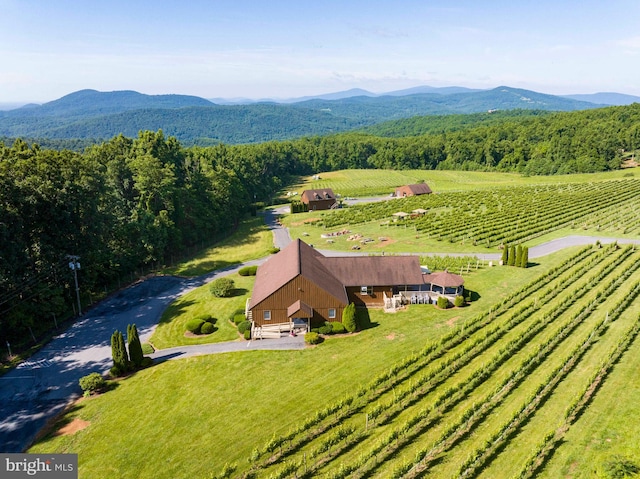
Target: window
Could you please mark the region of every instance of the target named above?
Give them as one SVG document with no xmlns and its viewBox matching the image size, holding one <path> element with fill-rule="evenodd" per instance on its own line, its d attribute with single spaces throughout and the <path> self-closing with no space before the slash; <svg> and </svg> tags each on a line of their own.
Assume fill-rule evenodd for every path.
<svg viewBox="0 0 640 479">
<path fill-rule="evenodd" d="M 336 318 L 336 309 L 334 308 L 329 308 L 328 313 L 328 317 L 329 319 L 333 319 Z"/>
<path fill-rule="evenodd" d="M 361 295 L 371 295 L 373 292 L 373 288 L 371 287 L 365 286 L 361 286 Z"/>
<path fill-rule="evenodd" d="M 271 319 L 271 312 L 270 310 L 267 310 L 263 311 L 263 319 L 266 321 L 270 321 Z"/>
<path fill-rule="evenodd" d="M 367 290 L 367 286 L 361 286 L 361 293 L 362 295 L 366 295 L 368 294 Z"/>
</svg>

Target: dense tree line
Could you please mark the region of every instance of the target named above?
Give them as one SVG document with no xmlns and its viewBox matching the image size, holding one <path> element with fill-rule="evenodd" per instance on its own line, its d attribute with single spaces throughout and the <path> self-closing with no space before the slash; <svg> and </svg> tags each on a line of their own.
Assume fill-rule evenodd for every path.
<svg viewBox="0 0 640 479">
<path fill-rule="evenodd" d="M 184 249 L 193 245 L 210 244 L 217 237 L 233 228 L 235 220 L 248 212 L 254 202 L 268 201 L 292 175 L 306 173 L 287 146 L 267 144 L 251 147 L 238 147 L 228 150 L 224 147 L 184 149 L 175 138 L 145 130 L 135 140 L 120 136 L 81 152 L 48 150 L 17 139 L 10 148 L 0 142 L 0 340 L 16 341 L 37 335 L 54 324 L 55 317 L 68 313 L 75 304 L 75 289 L 67 255 L 80 255 L 82 291 L 104 291 L 114 286 L 120 278 L 142 268 L 163 263 L 172 256 L 180 256 Z"/>
<path fill-rule="evenodd" d="M 418 119 L 408 122 L 398 122 L 397 135 L 405 134 L 407 124 L 415 136 L 391 137 L 394 133 L 389 124 L 385 129 L 386 138 L 366 134 L 348 133 L 331 136 L 303 139 L 293 143 L 301 158 L 317 171 L 356 168 L 407 169 L 439 169 L 517 172 L 530 175 L 546 175 L 604 171 L 619 168 L 623 152 L 640 148 L 640 103 L 628 106 L 604 108 L 585 111 L 505 118 L 493 124 L 464 127 L 460 125 L 460 119 L 453 117 L 450 124 L 440 120 L 442 131 L 433 133 L 433 117 L 423 117 L 424 129 L 430 133 L 417 135 L 421 128 Z"/>
</svg>

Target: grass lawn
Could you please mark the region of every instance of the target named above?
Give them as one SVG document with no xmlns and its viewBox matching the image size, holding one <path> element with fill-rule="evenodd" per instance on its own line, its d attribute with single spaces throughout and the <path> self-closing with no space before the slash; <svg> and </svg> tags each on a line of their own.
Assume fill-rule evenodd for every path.
<svg viewBox="0 0 640 479">
<path fill-rule="evenodd" d="M 546 257 L 536 268 L 488 268 L 468 276 L 466 286 L 480 293 L 480 299 L 467 308 L 441 311 L 429 305 L 417 305 L 395 314 L 385 314 L 378 310 L 370 312 L 374 327 L 352 336 L 329 339 L 319 346 L 299 351 L 263 351 L 203 356 L 167 362 L 139 372 L 119 382 L 115 389 L 103 395 L 78 403 L 61 420 L 61 425 L 77 419 L 88 422 L 88 427 L 71 436 L 48 435 L 31 448 L 30 452 L 73 452 L 79 454 L 80 478 L 145 478 L 206 477 L 210 472 L 219 473 L 225 463 L 245 463 L 253 448 L 260 447 L 274 434 L 288 431 L 300 421 L 349 393 L 400 360 L 412 354 L 501 299 L 505 295 L 545 271 L 571 251 Z"/>
<path fill-rule="evenodd" d="M 244 219 L 240 224 L 238 229 L 233 235 L 212 247 L 205 250 L 188 261 L 160 271 L 161 274 L 166 274 L 182 276 L 198 276 L 231 265 L 267 256 L 273 246 L 272 232 L 265 225 L 261 216 Z"/>
<path fill-rule="evenodd" d="M 204 285 L 177 299 L 166 309 L 160 321 L 149 342 L 157 349 L 162 349 L 176 346 L 201 344 L 228 341 L 239 339 L 237 327 L 229 321 L 235 311 L 239 309 L 244 310 L 246 300 L 250 297 L 255 277 L 249 276 L 244 277 L 237 274 L 228 276 L 235 282 L 236 290 L 234 296 L 227 298 L 217 298 L 209 291 L 209 284 Z M 210 315 L 217 319 L 215 326 L 216 330 L 211 335 L 191 336 L 185 336 L 186 323 L 190 320 L 204 315 Z"/>
<path fill-rule="evenodd" d="M 635 172 L 627 170 L 600 173 L 546 176 L 524 176 L 514 173 L 478 172 L 435 170 L 341 170 L 333 172 L 320 173 L 320 180 L 314 180 L 312 176 L 303 178 L 301 182 L 295 185 L 287 187 L 287 191 L 297 191 L 299 196 L 304 189 L 331 188 L 337 194 L 360 197 L 386 195 L 392 193 L 397 186 L 425 181 L 431 188 L 435 192 L 478 189 L 492 189 L 498 187 L 517 185 L 549 184 L 600 181 L 633 176 Z"/>
</svg>

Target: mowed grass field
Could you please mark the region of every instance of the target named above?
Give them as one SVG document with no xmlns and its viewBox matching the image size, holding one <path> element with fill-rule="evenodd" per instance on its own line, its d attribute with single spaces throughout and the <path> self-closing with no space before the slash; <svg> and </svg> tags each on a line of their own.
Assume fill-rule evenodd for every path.
<svg viewBox="0 0 640 479">
<path fill-rule="evenodd" d="M 638 291 L 640 251 L 615 247 L 571 248 L 533 261 L 530 268 L 484 267 L 465 276 L 466 288 L 477 293 L 477 300 L 465 308 L 440 310 L 428 305 L 413 305 L 393 315 L 370 310 L 371 327 L 354 335 L 328 338 L 323 344 L 300 351 L 255 351 L 197 357 L 161 363 L 122 380 L 109 393 L 77 402 L 29 452 L 78 452 L 81 478 L 219 478 L 226 465 L 236 470 L 225 477 L 283 478 L 288 477 L 486 477 L 612 477 L 617 467 L 640 467 L 637 433 L 640 416 L 634 397 L 640 386 L 637 372 L 640 342 L 633 330 L 640 318 Z M 208 309 L 220 322 L 236 303 L 223 305 L 209 298 L 205 286 L 172 304 L 156 334 L 169 346 L 184 340 L 183 321 Z M 465 172 L 420 172 L 431 175 L 446 173 L 440 181 L 467 181 L 471 188 L 488 188 L 500 181 L 555 181 L 559 178 L 512 178 Z M 621 350 L 590 397 L 584 395 L 616 347 Z M 87 427 L 71 435 L 57 435 L 59 427 L 73 422 Z M 623 178 L 625 171 L 610 175 L 583 175 L 586 182 Z M 430 251 L 428 242 L 399 246 L 397 251 Z M 582 399 L 586 399 L 578 414 L 569 421 L 566 412 Z M 237 278 L 240 289 L 250 290 L 252 278 Z M 304 224 L 292 227 L 306 240 Z M 404 241 L 421 240 L 408 230 Z M 239 251 L 227 250 L 226 257 L 238 257 Z M 470 253 L 483 251 L 481 247 L 468 245 Z M 452 244 L 450 252 L 462 252 L 459 244 Z M 537 462 L 542 465 L 527 469 L 527 464 Z M 560 229 L 546 235 L 561 235 Z"/>
<path fill-rule="evenodd" d="M 342 196 L 357 197 L 382 196 L 392 194 L 398 186 L 417 183 L 423 181 L 427 183 L 434 192 L 441 192 L 483 189 L 491 189 L 502 186 L 578 183 L 624 178 L 632 176 L 640 177 L 640 172 L 632 169 L 601 173 L 547 176 L 525 176 L 515 173 L 475 172 L 435 170 L 343 170 L 332 172 L 318 173 L 319 179 L 314 179 L 314 175 L 302 178 L 300 182 L 287 187 L 286 191 L 297 192 L 299 197 L 304 189 L 332 188 L 335 193 Z"/>
</svg>

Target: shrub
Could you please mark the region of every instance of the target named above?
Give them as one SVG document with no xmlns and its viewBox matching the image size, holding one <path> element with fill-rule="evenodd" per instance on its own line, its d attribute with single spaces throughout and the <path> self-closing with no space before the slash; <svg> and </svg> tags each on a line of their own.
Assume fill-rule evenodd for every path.
<svg viewBox="0 0 640 479">
<path fill-rule="evenodd" d="M 255 276 L 257 271 L 258 266 L 246 266 L 239 269 L 238 274 L 241 276 Z"/>
<path fill-rule="evenodd" d="M 319 333 L 323 335 L 328 335 L 332 334 L 333 330 L 332 326 L 330 322 L 325 322 L 325 324 L 319 328 Z"/>
<path fill-rule="evenodd" d="M 233 321 L 236 325 L 236 326 L 245 321 L 246 321 L 246 317 L 244 313 L 238 313 L 233 316 Z"/>
<path fill-rule="evenodd" d="M 356 318 L 356 308 L 354 303 L 350 303 L 343 311 L 342 319 L 342 323 L 347 331 L 351 333 L 356 331 L 357 327 Z"/>
<path fill-rule="evenodd" d="M 79 384 L 85 396 L 89 396 L 92 392 L 97 392 L 105 388 L 106 382 L 104 378 L 98 373 L 94 372 L 79 379 Z"/>
<path fill-rule="evenodd" d="M 144 357 L 140 340 L 136 325 L 135 324 L 131 324 L 127 326 L 127 337 L 129 357 L 131 362 L 133 363 L 133 366 L 137 368 L 141 366 L 143 358 Z"/>
<path fill-rule="evenodd" d="M 209 334 L 214 333 L 215 329 L 214 325 L 210 322 L 204 322 L 201 327 L 200 330 L 201 334 Z"/>
<path fill-rule="evenodd" d="M 222 277 L 215 280 L 210 284 L 210 292 L 216 297 L 230 297 L 232 294 L 235 287 L 235 282 L 230 278 L 226 277 Z"/>
<path fill-rule="evenodd" d="M 322 338 L 318 333 L 312 332 L 308 332 L 307 334 L 306 332 L 304 339 L 305 339 L 305 343 L 312 345 L 318 344 L 322 342 Z"/>
<path fill-rule="evenodd" d="M 437 300 L 437 307 L 441 309 L 447 309 L 449 305 L 449 300 L 444 296 L 439 296 Z"/>
<path fill-rule="evenodd" d="M 246 330 L 245 330 L 243 334 L 245 340 L 250 340 L 251 338 L 251 330 L 250 328 Z"/>
<path fill-rule="evenodd" d="M 280 250 L 280 248 L 276 247 L 272 247 L 271 249 L 270 247 L 269 253 L 271 254 L 275 254 L 279 252 Z"/>
<path fill-rule="evenodd" d="M 250 332 L 251 326 L 251 322 L 246 320 L 238 324 L 238 331 L 242 334 L 244 334 L 248 329 Z"/>
<path fill-rule="evenodd" d="M 459 295 L 455 297 L 454 302 L 454 306 L 456 307 L 460 307 L 464 306 L 465 302 L 465 300 L 463 296 Z"/>
<path fill-rule="evenodd" d="M 129 368 L 129 359 L 122 333 L 117 329 L 112 335 L 111 339 L 112 357 L 115 366 L 112 369 L 114 376 L 117 376 L 127 372 Z"/>
<path fill-rule="evenodd" d="M 188 321 L 185 326 L 186 330 L 194 334 L 200 334 L 202 325 L 203 325 L 205 321 L 204 320 L 199 318 L 195 318 Z"/>
<path fill-rule="evenodd" d="M 338 322 L 331 322 L 332 332 L 334 334 L 342 334 L 346 332 L 346 329 L 342 323 Z"/>
</svg>

